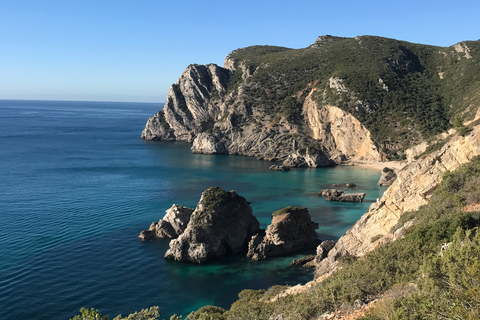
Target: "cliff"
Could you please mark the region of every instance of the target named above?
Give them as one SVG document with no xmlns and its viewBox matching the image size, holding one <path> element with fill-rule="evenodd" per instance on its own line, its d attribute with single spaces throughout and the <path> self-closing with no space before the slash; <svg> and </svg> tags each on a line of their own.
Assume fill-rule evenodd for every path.
<svg viewBox="0 0 480 320">
<path fill-rule="evenodd" d="M 474 157 L 480 154 L 480 125 L 476 125 L 471 132 L 464 136 L 453 134 L 441 149 L 431 153 L 424 158 L 410 163 L 397 173 L 397 178 L 385 192 L 381 198 L 371 205 L 369 209 L 354 226 L 341 237 L 333 249 L 329 252 L 328 256 L 317 264 L 316 277 L 320 277 L 338 269 L 341 257 L 347 255 L 357 257 L 361 257 L 374 249 L 379 245 L 396 239 L 400 236 L 396 232 L 400 218 L 405 212 L 418 210 L 422 206 L 428 204 L 431 196 L 440 183 L 445 172 L 455 170 L 463 164 L 467 163 Z"/>
<path fill-rule="evenodd" d="M 164 109 L 149 119 L 142 133 L 142 138 L 148 140 L 178 140 L 192 143 L 192 152 L 211 154 L 240 154 L 267 160 L 285 161 L 287 166 L 326 166 L 350 160 L 382 160 L 406 157 L 406 150 L 449 128 L 452 112 L 463 112 L 466 121 L 473 119 L 475 110 L 470 107 L 480 101 L 477 91 L 480 87 L 478 76 L 480 72 L 478 42 L 464 42 L 460 45 L 444 48 L 416 44 L 390 39 L 367 36 L 348 38 L 324 36 L 307 48 L 296 49 L 268 46 L 256 46 L 235 50 L 227 56 L 222 67 L 213 64 L 188 66 L 179 79 L 169 90 Z"/>
</svg>

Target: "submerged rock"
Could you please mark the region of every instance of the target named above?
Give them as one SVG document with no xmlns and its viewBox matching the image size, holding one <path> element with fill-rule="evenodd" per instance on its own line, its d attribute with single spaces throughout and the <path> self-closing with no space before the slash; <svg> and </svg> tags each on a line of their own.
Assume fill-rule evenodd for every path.
<svg viewBox="0 0 480 320">
<path fill-rule="evenodd" d="M 272 165 L 268 168 L 271 170 L 280 171 L 289 171 L 290 169 L 291 168 L 283 165 Z"/>
<path fill-rule="evenodd" d="M 258 232 L 259 228 L 259 223 L 252 213 L 252 209 L 247 201 L 234 191 L 226 191 L 218 187 L 213 187 L 204 191 L 198 204 L 195 210 L 192 214 L 189 222 L 184 232 L 176 239 L 171 240 L 169 248 L 165 254 L 165 258 L 184 262 L 203 263 L 213 258 L 222 256 L 228 253 L 238 253 L 246 250 L 248 242 L 252 236 Z"/>
<path fill-rule="evenodd" d="M 248 245 L 248 250 L 247 257 L 257 261 L 269 257 L 287 254 L 315 248 L 319 243 L 318 235 L 315 230 L 318 228 L 318 224 L 311 221 L 311 217 L 307 208 L 291 207 L 287 207 L 273 213 L 272 222 L 267 228 L 265 232 L 259 233 L 252 237 Z"/>
</svg>

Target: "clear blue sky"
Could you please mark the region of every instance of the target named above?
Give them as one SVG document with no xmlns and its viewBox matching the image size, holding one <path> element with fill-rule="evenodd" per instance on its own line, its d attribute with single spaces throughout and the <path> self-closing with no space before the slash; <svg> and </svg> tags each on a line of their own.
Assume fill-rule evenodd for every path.
<svg viewBox="0 0 480 320">
<path fill-rule="evenodd" d="M 222 64 L 225 57 L 231 50 L 252 45 L 275 45 L 293 48 L 303 48 L 313 43 L 318 36 L 326 34 L 349 37 L 360 35 L 375 35 L 431 45 L 449 46 L 463 40 L 476 40 L 480 38 L 480 1 L 387 1 L 363 1 L 345 0 L 329 1 L 283 0 L 205 1 L 95 0 L 0 0 L 0 99 L 94 100 L 164 102 L 169 86 L 177 81 L 183 70 L 191 63 L 205 64 L 210 63 Z"/>
</svg>

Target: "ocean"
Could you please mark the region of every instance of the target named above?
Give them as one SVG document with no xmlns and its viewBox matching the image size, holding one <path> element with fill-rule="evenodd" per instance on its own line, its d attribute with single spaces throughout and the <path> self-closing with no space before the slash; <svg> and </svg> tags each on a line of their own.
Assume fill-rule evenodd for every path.
<svg viewBox="0 0 480 320">
<path fill-rule="evenodd" d="M 79 313 L 80 307 L 95 308 L 112 318 L 119 314 L 125 315 L 152 306 L 159 306 L 162 319 L 168 319 L 173 313 L 186 315 L 204 305 L 210 304 L 228 308 L 242 289 L 265 289 L 276 284 L 294 285 L 312 280 L 313 272 L 300 267 L 290 267 L 290 261 L 308 253 L 260 261 L 251 261 L 240 255 L 227 257 L 205 265 L 194 265 L 165 260 L 163 256 L 168 246 L 168 240 L 140 241 L 138 233 L 163 216 L 173 203 L 194 208 L 204 190 L 213 186 L 236 191 L 252 203 L 253 212 L 264 228 L 269 224 L 273 211 L 291 205 L 306 206 L 315 222 L 319 223 L 318 233 L 322 240 L 339 239 L 386 189 L 376 185 L 381 173 L 367 169 L 347 166 L 320 169 L 302 168 L 281 172 L 267 170 L 272 163 L 242 156 L 192 154 L 188 143 L 174 142 L 146 142 L 139 138 L 147 119 L 161 109 L 162 104 L 139 103 L 50 101 L 0 100 L 0 301 L 1 319 L 68 319 Z M 367 193 L 364 203 L 343 203 L 327 202 L 316 193 L 330 184 L 356 182 L 355 191 Z"/>
</svg>

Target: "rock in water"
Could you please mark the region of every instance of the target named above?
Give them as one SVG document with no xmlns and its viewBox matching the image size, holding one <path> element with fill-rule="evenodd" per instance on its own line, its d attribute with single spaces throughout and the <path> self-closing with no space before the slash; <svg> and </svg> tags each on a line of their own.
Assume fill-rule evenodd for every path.
<svg viewBox="0 0 480 320">
<path fill-rule="evenodd" d="M 148 240 L 156 238 L 176 238 L 183 233 L 186 228 L 192 214 L 194 210 L 180 205 L 174 204 L 171 208 L 167 210 L 165 216 L 157 222 L 153 222 L 148 230 L 144 230 L 140 233 L 139 238 L 143 240 Z"/>
<path fill-rule="evenodd" d="M 286 166 L 280 165 L 272 165 L 268 168 L 271 170 L 280 171 L 289 171 L 290 169 L 291 168 Z"/>
<path fill-rule="evenodd" d="M 247 257 L 257 261 L 268 257 L 282 255 L 309 249 L 315 248 L 320 242 L 318 235 L 315 230 L 318 228 L 318 224 L 311 221 L 311 217 L 307 208 L 291 207 L 287 207 L 273 213 L 272 222 L 267 228 L 265 234 L 260 233 L 256 235 L 250 240 L 248 250 Z"/>
<path fill-rule="evenodd" d="M 343 191 L 335 189 L 327 189 L 323 190 L 320 190 L 317 195 L 324 196 L 326 201 L 330 201 L 351 202 L 363 202 L 364 199 L 366 195 L 365 193 L 351 193 L 345 194 Z"/>
<path fill-rule="evenodd" d="M 203 263 L 213 258 L 222 256 L 228 253 L 238 253 L 246 250 L 248 242 L 252 236 L 258 232 L 259 228 L 259 223 L 252 213 L 252 209 L 247 201 L 241 196 L 234 191 L 226 191 L 218 187 L 213 187 L 204 191 L 198 204 L 195 210 L 192 214 L 189 222 L 184 232 L 176 239 L 171 240 L 165 258 L 184 262 Z"/>
</svg>

